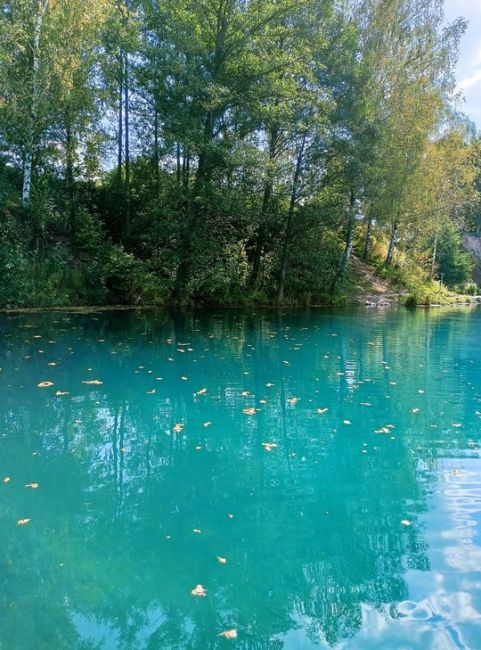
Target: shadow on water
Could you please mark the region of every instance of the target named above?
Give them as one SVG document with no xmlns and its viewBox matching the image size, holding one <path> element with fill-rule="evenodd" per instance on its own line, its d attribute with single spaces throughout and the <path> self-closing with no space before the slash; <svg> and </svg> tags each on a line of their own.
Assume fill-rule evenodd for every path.
<svg viewBox="0 0 481 650">
<path fill-rule="evenodd" d="M 114 648 L 205 649 L 229 647 L 233 642 L 218 636 L 222 630 L 237 629 L 236 647 L 252 649 L 335 647 L 423 647 L 448 637 L 445 647 L 470 647 L 465 638 L 481 633 L 479 622 L 464 627 L 445 612 L 416 621 L 420 608 L 412 600 L 410 577 L 435 576 L 449 523 L 435 517 L 442 463 L 455 463 L 446 470 L 456 480 L 458 459 L 477 459 L 481 405 L 480 311 L 459 310 L 431 312 L 270 311 L 253 313 L 215 310 L 195 313 L 131 312 L 87 314 L 32 314 L 0 318 L 0 476 L 10 478 L 0 489 L 1 571 L 0 648 Z M 199 583 L 207 589 L 207 596 L 196 598 L 189 593 Z M 411 621 L 408 633 L 396 624 L 404 619 Z M 35 481 L 39 489 L 23 487 Z"/>
</svg>

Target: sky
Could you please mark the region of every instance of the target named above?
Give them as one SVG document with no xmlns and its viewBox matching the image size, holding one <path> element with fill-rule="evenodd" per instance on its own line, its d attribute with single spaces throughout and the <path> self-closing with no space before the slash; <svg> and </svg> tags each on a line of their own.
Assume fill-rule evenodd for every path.
<svg viewBox="0 0 481 650">
<path fill-rule="evenodd" d="M 470 22 L 461 43 L 460 55 L 456 75 L 459 91 L 464 95 L 465 99 L 462 109 L 481 131 L 481 0 L 445 0 L 445 11 L 446 19 L 449 23 L 456 18 L 462 16 Z"/>
</svg>

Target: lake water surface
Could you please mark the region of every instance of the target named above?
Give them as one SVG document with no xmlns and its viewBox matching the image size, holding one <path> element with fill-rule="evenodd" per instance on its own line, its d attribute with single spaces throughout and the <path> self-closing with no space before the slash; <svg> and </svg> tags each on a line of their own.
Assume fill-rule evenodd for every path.
<svg viewBox="0 0 481 650">
<path fill-rule="evenodd" d="M 244 313 L 218 310 L 172 315 L 155 311 L 79 314 L 65 313 L 0 316 L 0 649 L 5 650 L 177 649 L 208 650 L 216 648 L 270 649 L 420 650 L 481 649 L 481 310 L 462 309 L 430 311 L 296 311 Z M 238 637 L 230 639 L 218 635 L 233 629 Z"/>
</svg>

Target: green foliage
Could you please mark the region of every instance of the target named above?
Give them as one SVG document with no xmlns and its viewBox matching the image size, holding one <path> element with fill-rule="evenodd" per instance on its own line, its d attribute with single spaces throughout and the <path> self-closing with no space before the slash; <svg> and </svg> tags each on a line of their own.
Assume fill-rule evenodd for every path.
<svg viewBox="0 0 481 650">
<path fill-rule="evenodd" d="M 438 251 L 438 273 L 446 285 L 451 288 L 466 283 L 471 277 L 474 265 L 472 258 L 469 254 L 463 251 L 460 234 L 456 229 L 453 224 L 448 222 L 439 236 Z"/>
</svg>

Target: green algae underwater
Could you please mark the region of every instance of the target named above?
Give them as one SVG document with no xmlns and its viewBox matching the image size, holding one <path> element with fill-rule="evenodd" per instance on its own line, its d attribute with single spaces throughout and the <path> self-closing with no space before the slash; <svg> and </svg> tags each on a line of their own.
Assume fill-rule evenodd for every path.
<svg viewBox="0 0 481 650">
<path fill-rule="evenodd" d="M 230 310 L 171 313 L 160 311 L 16 314 L 0 316 L 0 648 L 9 650 L 104 649 L 324 649 L 363 650 L 481 648 L 481 309 L 462 309 L 407 311 L 293 310 L 245 312 Z"/>
</svg>

